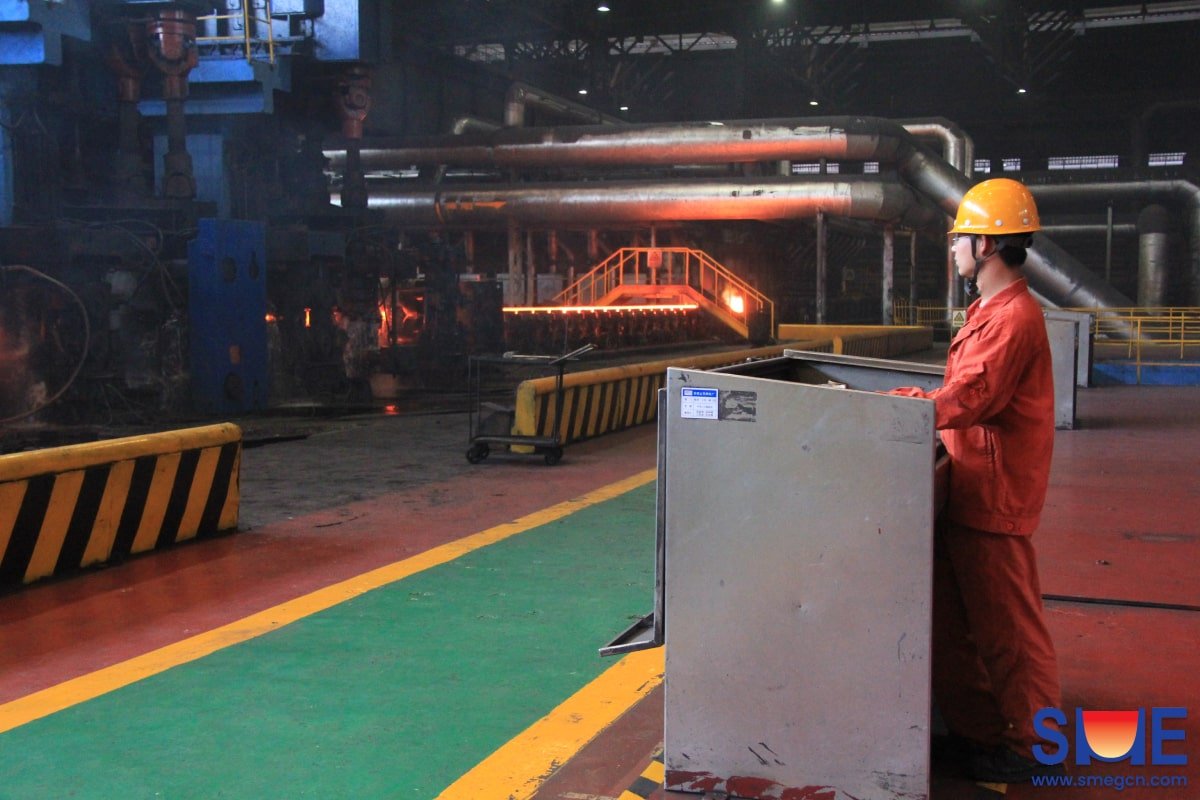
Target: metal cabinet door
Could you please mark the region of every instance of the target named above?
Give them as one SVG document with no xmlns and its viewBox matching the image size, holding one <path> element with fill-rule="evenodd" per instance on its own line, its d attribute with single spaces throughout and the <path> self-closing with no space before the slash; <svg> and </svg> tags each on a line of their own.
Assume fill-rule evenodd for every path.
<svg viewBox="0 0 1200 800">
<path fill-rule="evenodd" d="M 1045 324 L 1051 352 L 1054 389 L 1055 421 L 1055 429 L 1068 430 L 1076 428 L 1077 372 L 1078 345 L 1080 329 L 1078 320 L 1061 316 L 1053 315 L 1047 312 L 1045 316 Z"/>
<path fill-rule="evenodd" d="M 934 452 L 934 408 L 930 401 L 695 370 L 669 369 L 665 416 L 665 592 L 666 634 L 665 745 L 666 787 L 673 790 L 723 792 L 742 797 L 775 797 L 792 788 L 829 788 L 831 797 L 882 800 L 925 797 L 928 789 L 928 756 Z"/>
<path fill-rule="evenodd" d="M 600 656 L 612 656 L 662 646 L 664 639 L 665 618 L 664 598 L 665 544 L 664 524 L 665 516 L 665 448 L 664 444 L 666 397 L 665 390 L 659 388 L 656 399 L 658 415 L 655 542 L 655 582 L 653 599 L 653 610 L 629 627 L 606 645 L 600 648 Z"/>
</svg>

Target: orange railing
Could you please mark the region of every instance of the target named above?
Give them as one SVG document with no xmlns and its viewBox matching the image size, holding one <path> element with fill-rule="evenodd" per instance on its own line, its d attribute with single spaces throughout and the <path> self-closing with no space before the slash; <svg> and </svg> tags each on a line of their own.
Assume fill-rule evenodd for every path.
<svg viewBox="0 0 1200 800">
<path fill-rule="evenodd" d="M 703 251 L 685 247 L 627 247 L 618 250 L 578 279 L 551 301 L 558 305 L 609 305 L 628 287 L 646 287 L 648 292 L 654 292 L 654 287 L 686 287 L 720 312 L 720 316 L 737 318 L 743 327 L 751 315 L 762 313 L 768 315 L 771 332 L 775 331 L 775 306 L 771 299 Z"/>
</svg>

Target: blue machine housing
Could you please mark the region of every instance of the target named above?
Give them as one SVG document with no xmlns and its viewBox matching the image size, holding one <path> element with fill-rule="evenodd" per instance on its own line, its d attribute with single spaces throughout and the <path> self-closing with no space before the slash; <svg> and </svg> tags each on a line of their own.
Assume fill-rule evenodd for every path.
<svg viewBox="0 0 1200 800">
<path fill-rule="evenodd" d="M 62 65 L 62 37 L 67 36 L 89 42 L 92 36 L 88 4 L 83 0 L 0 0 L 0 66 L 17 65 Z"/>
<path fill-rule="evenodd" d="M 236 413 L 265 409 L 268 401 L 268 351 L 266 321 L 266 244 L 265 225 L 257 222 L 214 219 L 201 219 L 197 237 L 188 245 L 191 382 L 193 399 L 197 410 L 207 413 Z"/>
</svg>

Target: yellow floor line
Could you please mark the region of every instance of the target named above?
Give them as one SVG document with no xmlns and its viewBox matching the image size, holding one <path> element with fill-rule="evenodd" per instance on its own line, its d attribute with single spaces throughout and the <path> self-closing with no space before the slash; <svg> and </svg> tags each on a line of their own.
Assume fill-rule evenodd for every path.
<svg viewBox="0 0 1200 800">
<path fill-rule="evenodd" d="M 651 469 L 531 514 L 428 550 L 416 556 L 367 572 L 198 635 L 0 705 L 0 734 L 11 729 L 228 647 L 262 635 L 375 589 L 444 563 L 527 530 L 549 523 L 592 505 L 611 499 L 653 481 L 657 472 Z"/>
<path fill-rule="evenodd" d="M 524 800 L 534 794 L 546 778 L 661 682 L 664 669 L 664 650 L 659 648 L 627 655 L 540 720 L 504 745 L 441 793 L 436 800 L 478 800 L 482 798 L 505 798 L 509 800 Z"/>
</svg>

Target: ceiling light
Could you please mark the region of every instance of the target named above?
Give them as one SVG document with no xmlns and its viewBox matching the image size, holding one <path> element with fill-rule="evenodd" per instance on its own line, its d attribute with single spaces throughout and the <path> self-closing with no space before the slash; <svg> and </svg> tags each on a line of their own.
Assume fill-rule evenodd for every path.
<svg viewBox="0 0 1200 800">
<path fill-rule="evenodd" d="M 1022 87 L 1023 88 L 1018 88 L 1017 93 L 1020 94 L 1026 94 L 1027 90 L 1026 89 Z"/>
<path fill-rule="evenodd" d="M 588 94 L 588 90 L 586 88 L 582 88 L 578 90 L 578 94 L 582 95 L 586 95 Z"/>
<path fill-rule="evenodd" d="M 625 105 L 623 105 L 619 107 L 620 112 L 621 111 L 627 111 L 629 110 L 629 106 Z"/>
<path fill-rule="evenodd" d="M 608 12 L 612 9 L 605 3 L 602 2 L 597 5 L 596 10 L 598 12 Z"/>
<path fill-rule="evenodd" d="M 809 100 L 809 105 L 814 107 L 819 105 L 819 101 L 814 98 Z"/>
</svg>

